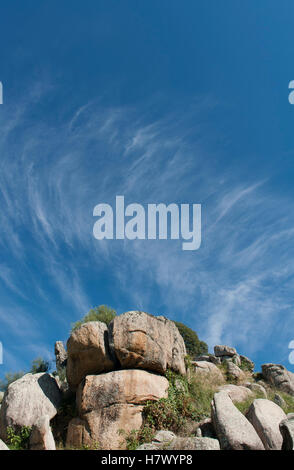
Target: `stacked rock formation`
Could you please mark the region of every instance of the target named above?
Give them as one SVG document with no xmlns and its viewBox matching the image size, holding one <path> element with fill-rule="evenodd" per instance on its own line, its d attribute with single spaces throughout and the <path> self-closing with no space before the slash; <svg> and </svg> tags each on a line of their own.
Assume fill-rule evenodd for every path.
<svg viewBox="0 0 294 470">
<path fill-rule="evenodd" d="M 201 371 L 201 369 L 206 369 L 211 372 L 213 371 L 217 376 L 218 370 L 216 366 L 222 364 L 226 364 L 228 374 L 235 380 L 239 381 L 243 381 L 245 379 L 245 375 L 243 371 L 240 367 L 242 364 L 248 371 L 253 372 L 254 368 L 254 363 L 250 359 L 245 356 L 238 354 L 235 348 L 225 345 L 216 345 L 214 348 L 214 355 L 210 354 L 204 355 L 197 357 L 193 363 L 196 373 Z"/>
<path fill-rule="evenodd" d="M 60 341 L 55 344 L 57 374 L 53 375 L 47 373 L 27 374 L 9 385 L 4 395 L 0 395 L 0 450 L 8 450 L 7 428 L 11 427 L 18 433 L 24 425 L 31 428 L 29 446 L 31 450 L 55 450 L 54 434 L 58 444 L 64 442 L 66 430 L 66 448 L 115 450 L 126 448 L 126 437 L 132 431 L 139 430 L 143 422 L 142 411 L 147 402 L 167 398 L 169 385 L 165 372 L 170 369 L 182 375 L 186 374 L 185 360 L 186 352 L 184 341 L 174 323 L 163 317 L 155 317 L 144 312 L 132 311 L 115 318 L 108 327 L 102 322 L 89 322 L 82 325 L 72 333 L 67 343 L 67 352 Z M 151 442 L 142 444 L 138 449 L 191 450 L 294 450 L 294 414 L 286 414 L 294 394 L 294 374 L 281 365 L 264 363 L 261 374 L 253 374 L 254 363 L 246 357 L 238 354 L 235 348 L 223 345 L 216 345 L 213 354 L 198 357 L 189 370 L 188 381 L 191 379 L 213 385 L 214 393 L 210 411 L 202 421 L 189 423 L 191 430 L 189 437 L 176 436 L 170 429 L 162 429 L 156 434 Z M 74 398 L 76 402 L 77 417 L 73 418 L 72 412 L 65 414 L 66 422 L 62 421 L 64 417 L 62 403 L 71 404 Z M 250 401 L 245 414 L 241 413 L 235 404 L 241 403 L 245 404 Z M 178 377 L 175 383 L 178 391 L 185 393 L 182 381 Z M 62 438 L 58 432 L 61 418 Z M 227 367 L 218 367 L 224 363 Z"/>
<path fill-rule="evenodd" d="M 144 312 L 132 311 L 115 318 L 108 327 L 101 322 L 88 322 L 73 332 L 67 343 L 67 380 L 72 390 L 76 391 L 78 416 L 69 423 L 67 438 L 67 448 L 80 448 L 87 447 L 107 449 L 120 449 L 124 447 L 124 437 L 121 430 L 126 434 L 141 427 L 142 421 L 142 410 L 147 401 L 155 401 L 168 396 L 168 381 L 163 375 L 168 368 L 182 374 L 186 374 L 185 361 L 186 350 L 183 339 L 174 323 L 163 317 L 155 317 Z"/>
</svg>

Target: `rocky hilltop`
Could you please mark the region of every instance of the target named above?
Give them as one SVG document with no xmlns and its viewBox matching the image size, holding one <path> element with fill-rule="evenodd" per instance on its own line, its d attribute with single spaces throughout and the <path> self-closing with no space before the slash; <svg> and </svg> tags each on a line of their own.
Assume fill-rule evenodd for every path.
<svg viewBox="0 0 294 470">
<path fill-rule="evenodd" d="M 164 317 L 155 317 L 144 312 L 131 311 L 114 318 L 109 325 L 98 321 L 89 321 L 73 331 L 67 342 L 67 350 L 60 341 L 55 344 L 56 373 L 27 374 L 10 385 L 1 400 L 0 421 L 0 450 L 8 450 L 7 444 L 11 443 L 11 436 L 21 436 L 27 431 L 28 448 L 32 450 L 53 450 L 61 447 L 71 449 L 136 449 L 211 450 L 227 449 L 234 450 L 294 450 L 294 375 L 281 365 L 263 364 L 261 373 L 254 372 L 254 363 L 246 356 L 238 354 L 235 348 L 224 345 L 215 345 L 214 354 L 203 355 L 192 359 L 187 356 L 184 340 L 175 324 Z"/>
</svg>

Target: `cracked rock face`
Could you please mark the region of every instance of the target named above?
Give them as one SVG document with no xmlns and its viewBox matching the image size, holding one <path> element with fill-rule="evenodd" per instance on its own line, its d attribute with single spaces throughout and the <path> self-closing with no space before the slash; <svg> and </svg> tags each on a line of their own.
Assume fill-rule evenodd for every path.
<svg viewBox="0 0 294 470">
<path fill-rule="evenodd" d="M 186 373 L 185 361 L 186 351 L 184 341 L 175 324 L 171 321 L 163 317 L 155 317 L 144 312 L 136 311 L 131 311 L 119 316 L 114 319 L 109 326 L 109 337 L 111 350 L 114 352 L 122 368 L 138 368 L 157 372 L 163 374 L 169 368 L 183 375 Z"/>
<path fill-rule="evenodd" d="M 282 365 L 274 364 L 269 363 L 262 365 L 262 374 L 265 380 L 278 389 L 287 393 L 294 396 L 294 373 L 290 372 Z"/>
<path fill-rule="evenodd" d="M 103 322 L 93 321 L 84 324 L 74 331 L 71 335 L 67 343 L 67 350 L 68 354 L 66 370 L 67 380 L 72 390 L 76 390 L 81 381 L 88 375 L 92 374 L 96 374 L 109 371 L 115 369 L 115 361 L 110 352 L 108 341 L 108 328 Z"/>
<path fill-rule="evenodd" d="M 77 392 L 77 404 L 79 417 L 72 420 L 69 425 L 67 437 L 67 446 L 79 448 L 86 446 L 93 448 L 112 449 L 121 449 L 124 445 L 124 436 L 119 431 L 123 429 L 125 434 L 140 428 L 142 424 L 142 410 L 147 401 L 156 401 L 162 398 L 166 398 L 168 393 L 168 380 L 162 376 L 142 370 L 120 370 L 94 376 L 88 376 L 80 385 Z"/>
</svg>

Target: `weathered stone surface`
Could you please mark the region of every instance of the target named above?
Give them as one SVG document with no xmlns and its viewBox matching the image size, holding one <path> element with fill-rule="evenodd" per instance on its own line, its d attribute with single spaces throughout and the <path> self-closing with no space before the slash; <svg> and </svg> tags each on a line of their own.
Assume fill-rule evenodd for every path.
<svg viewBox="0 0 294 470">
<path fill-rule="evenodd" d="M 0 451 L 3 450 L 9 450 L 9 449 L 4 442 L 0 439 Z"/>
<path fill-rule="evenodd" d="M 249 388 L 232 384 L 226 384 L 228 385 L 224 385 L 219 388 L 219 391 L 225 391 L 229 396 L 233 402 L 234 403 L 239 403 L 247 400 L 248 398 L 253 397 L 253 393 L 252 392 Z"/>
<path fill-rule="evenodd" d="M 160 431 L 156 435 L 154 439 L 151 443 L 146 443 L 140 446 L 139 446 L 137 450 L 182 450 L 220 450 L 219 440 L 208 437 L 178 437 L 173 433 L 169 431 Z"/>
<path fill-rule="evenodd" d="M 116 317 L 109 326 L 110 342 L 111 348 L 114 352 L 122 368 L 137 368 L 154 371 L 162 374 L 169 368 L 181 374 L 186 374 L 185 362 L 186 350 L 184 341 L 175 324 L 171 321 L 163 317 L 155 317 L 144 312 L 136 311 L 131 311 Z"/>
<path fill-rule="evenodd" d="M 119 433 L 121 429 L 126 433 L 140 428 L 142 421 L 142 410 L 147 401 L 156 401 L 161 398 L 167 397 L 169 384 L 166 378 L 156 374 L 138 369 L 134 370 L 119 370 L 95 376 L 87 376 L 80 385 L 77 392 L 77 402 L 79 417 L 71 421 L 68 429 L 67 440 L 67 446 L 81 448 L 85 446 L 95 447 L 108 450 L 124 448 L 125 444 L 124 436 Z"/>
<path fill-rule="evenodd" d="M 82 325 L 72 333 L 67 343 L 67 347 L 68 355 L 66 371 L 67 376 L 67 380 L 72 390 L 75 390 L 85 376 L 92 374 L 96 374 L 109 371 L 115 369 L 115 362 L 110 352 L 108 342 L 108 328 L 104 323 L 96 321 L 94 322 L 88 322 Z"/>
<path fill-rule="evenodd" d="M 39 418 L 35 424 L 33 425 L 32 430 L 30 437 L 30 450 L 56 450 L 55 442 L 53 436 L 50 426 L 49 416 L 46 415 Z"/>
<path fill-rule="evenodd" d="M 140 429 L 142 422 L 142 414 L 143 406 L 124 404 L 114 405 L 107 408 L 102 408 L 96 411 L 89 412 L 81 418 L 75 418 L 69 422 L 66 445 L 68 449 L 75 448 L 80 449 L 85 448 L 101 450 L 117 450 L 126 448 L 125 440 L 125 436 L 134 430 Z M 126 435 L 120 433 L 122 429 Z"/>
<path fill-rule="evenodd" d="M 4 396 L 0 412 L 0 437 L 5 440 L 6 438 L 6 430 L 8 426 L 19 428 L 25 426 L 33 426 L 37 421 L 40 416 L 48 415 L 51 420 L 56 414 L 61 402 L 61 394 L 55 379 L 50 375 L 46 373 L 40 373 L 38 374 L 27 374 L 16 381 L 9 385 L 8 389 Z"/>
<path fill-rule="evenodd" d="M 236 349 L 235 348 L 224 345 L 216 345 L 214 348 L 214 353 L 216 357 L 228 356 L 231 357 L 235 356 L 237 353 Z"/>
<path fill-rule="evenodd" d="M 240 355 L 241 362 L 245 365 L 246 365 L 249 371 L 253 372 L 255 366 L 254 362 L 247 357 L 243 355 Z"/>
<path fill-rule="evenodd" d="M 283 439 L 282 450 L 294 450 L 294 415 L 292 412 L 292 417 L 288 417 L 280 423 L 279 428 L 280 426 L 280 431 L 282 435 Z"/>
<path fill-rule="evenodd" d="M 267 394 L 266 390 L 262 385 L 255 383 L 248 382 L 244 384 L 247 388 L 248 388 L 254 393 L 256 393 L 263 396 L 265 398 L 267 398 Z"/>
<path fill-rule="evenodd" d="M 198 361 L 200 362 L 193 361 L 191 364 L 193 367 L 195 374 L 214 376 L 218 381 L 222 382 L 224 381 L 224 377 L 220 369 L 214 364 L 210 362 L 202 361 Z"/>
<path fill-rule="evenodd" d="M 262 365 L 262 373 L 265 380 L 278 389 L 285 392 L 290 394 L 290 395 L 294 396 L 294 373 L 288 371 L 285 367 L 281 365 L 273 364 L 270 363 Z"/>
<path fill-rule="evenodd" d="M 226 361 L 227 367 L 227 371 L 229 375 L 230 376 L 235 380 L 236 380 L 239 382 L 244 381 L 246 378 L 246 376 L 244 372 L 234 363 L 230 360 L 228 360 Z"/>
<path fill-rule="evenodd" d="M 55 344 L 55 350 L 56 364 L 56 368 L 57 372 L 58 372 L 63 369 L 65 369 L 67 361 L 67 353 L 64 346 L 62 341 L 57 341 Z"/>
<path fill-rule="evenodd" d="M 282 420 L 286 418 L 284 411 L 276 404 L 270 400 L 262 399 L 255 399 L 249 409 L 246 416 L 253 426 L 263 443 L 266 450 L 280 450 L 282 446 L 282 441 L 283 441 L 279 426 Z"/>
<path fill-rule="evenodd" d="M 104 407 L 108 407 L 114 404 L 129 404 L 140 405 L 144 404 L 148 401 L 156 401 L 160 398 L 167 397 L 168 389 L 169 386 L 168 381 L 165 377 L 145 371 L 133 369 L 109 372 L 104 374 L 87 376 L 84 381 L 78 389 L 77 394 L 77 404 L 79 412 L 83 414 Z"/>
<path fill-rule="evenodd" d="M 152 443 L 169 443 L 178 437 L 173 433 L 173 432 L 165 430 L 161 430 L 157 432 L 153 439 Z"/>
<path fill-rule="evenodd" d="M 172 450 L 220 450 L 220 445 L 218 440 L 206 437 L 178 437 L 172 441 L 165 449 Z"/>
<path fill-rule="evenodd" d="M 221 449 L 226 450 L 264 450 L 264 447 L 253 426 L 245 417 L 234 405 L 227 392 L 222 391 L 215 394 L 212 404 L 212 420 L 216 434 L 220 442 Z"/>
<path fill-rule="evenodd" d="M 0 405 L 2 403 L 4 396 L 4 392 L 1 392 L 0 390 Z"/>
<path fill-rule="evenodd" d="M 157 443 L 158 444 L 149 443 L 145 443 L 141 445 L 135 450 L 158 450 L 159 448 L 159 444 Z"/>
</svg>

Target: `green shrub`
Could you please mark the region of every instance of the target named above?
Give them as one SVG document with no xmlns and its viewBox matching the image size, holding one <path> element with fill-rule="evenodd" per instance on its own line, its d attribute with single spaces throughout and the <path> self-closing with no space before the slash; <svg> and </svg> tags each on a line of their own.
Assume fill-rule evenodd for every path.
<svg viewBox="0 0 294 470">
<path fill-rule="evenodd" d="M 196 415 L 196 410 L 191 396 L 189 392 L 189 385 L 187 379 L 171 371 L 167 371 L 166 376 L 169 381 L 169 385 L 168 398 L 163 398 L 155 402 L 150 402 L 145 405 L 143 412 L 144 425 L 153 430 L 167 429 L 176 433 L 185 423 L 188 418 L 195 419 Z"/>
<path fill-rule="evenodd" d="M 169 386 L 168 397 L 160 399 L 156 402 L 148 401 L 143 410 L 143 425 L 139 431 L 132 431 L 128 434 L 123 431 L 121 433 L 125 439 L 129 450 L 134 450 L 141 444 L 145 442 L 151 442 L 156 432 L 161 429 L 165 429 L 173 432 L 179 435 L 192 435 L 189 431 L 190 425 L 210 416 L 211 412 L 211 401 L 213 396 L 221 382 L 213 374 L 209 376 L 200 376 L 191 374 L 190 380 L 171 371 L 167 371 L 166 376 L 169 382 Z"/>
<path fill-rule="evenodd" d="M 72 324 L 72 328 L 71 331 L 73 331 L 80 327 L 83 324 L 87 322 L 94 321 L 99 321 L 104 323 L 107 325 L 114 319 L 116 315 L 116 311 L 107 306 L 103 305 L 94 308 L 89 311 L 87 315 L 86 315 L 80 320 Z"/>
<path fill-rule="evenodd" d="M 32 361 L 32 364 L 30 372 L 34 374 L 39 373 L 44 373 L 48 371 L 50 366 L 50 363 L 42 358 L 40 356 Z"/>
<path fill-rule="evenodd" d="M 29 441 L 31 432 L 31 428 L 30 427 L 24 426 L 17 432 L 11 427 L 7 427 L 7 439 L 9 447 L 12 450 L 27 450 L 29 447 Z"/>
<path fill-rule="evenodd" d="M 143 426 L 139 431 L 135 430 L 133 430 L 128 433 L 124 430 L 119 430 L 119 434 L 123 437 L 122 442 L 126 444 L 127 451 L 128 450 L 136 450 L 139 446 L 141 444 L 147 442 L 151 442 L 155 434 L 154 430 L 153 430 L 147 426 Z"/>
<path fill-rule="evenodd" d="M 175 324 L 179 330 L 180 333 L 184 340 L 187 352 L 187 354 L 193 358 L 194 358 L 199 355 L 206 354 L 208 353 L 208 348 L 207 344 L 203 341 L 200 341 L 196 332 L 191 329 L 182 323 L 174 321 Z"/>
</svg>

